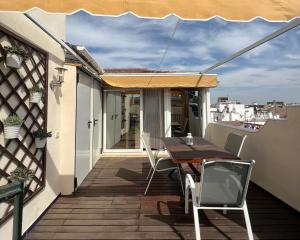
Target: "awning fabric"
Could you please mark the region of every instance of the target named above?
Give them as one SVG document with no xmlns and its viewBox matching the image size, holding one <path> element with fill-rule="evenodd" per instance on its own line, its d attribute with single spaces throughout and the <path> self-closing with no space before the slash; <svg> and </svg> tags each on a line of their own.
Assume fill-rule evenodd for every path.
<svg viewBox="0 0 300 240">
<path fill-rule="evenodd" d="M 227 20 L 240 21 L 247 21 L 257 17 L 260 17 L 270 21 L 287 21 L 300 16 L 300 0 L 0 0 L 0 11 L 27 11 L 35 7 L 40 8 L 48 12 L 57 13 L 66 13 L 70 14 L 82 9 L 94 14 L 103 15 L 118 16 L 128 12 L 131 12 L 141 17 L 163 18 L 171 14 L 174 14 L 184 19 L 193 19 L 206 20 L 216 16 L 222 17 Z"/>
<path fill-rule="evenodd" d="M 204 87 L 209 88 L 216 87 L 218 82 L 217 81 L 217 75 L 200 75 L 196 74 L 192 75 L 183 75 L 169 74 L 161 75 L 157 74 L 141 75 L 125 75 L 109 74 L 105 74 L 100 76 L 107 84 L 113 87 L 122 88 L 197 88 Z"/>
</svg>

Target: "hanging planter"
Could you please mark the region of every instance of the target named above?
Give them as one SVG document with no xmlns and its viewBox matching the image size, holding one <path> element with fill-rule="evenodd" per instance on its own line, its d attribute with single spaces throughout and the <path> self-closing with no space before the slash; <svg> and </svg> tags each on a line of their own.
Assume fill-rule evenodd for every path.
<svg viewBox="0 0 300 240">
<path fill-rule="evenodd" d="M 33 103 L 39 103 L 41 100 L 43 95 L 44 89 L 39 87 L 38 85 L 34 85 L 30 90 L 30 102 Z"/>
<path fill-rule="evenodd" d="M 4 49 L 6 53 L 6 66 L 10 67 L 11 68 L 19 69 L 20 68 L 22 63 L 24 59 L 28 58 L 28 56 L 27 52 L 22 49 L 20 49 L 16 47 L 9 47 L 5 46 Z"/>
<path fill-rule="evenodd" d="M 34 176 L 34 175 L 33 171 L 28 169 L 24 167 L 17 167 L 14 171 L 13 170 L 8 178 L 8 180 L 11 182 L 15 182 L 20 181 L 18 182 L 23 182 L 23 185 L 24 189 L 26 188 L 29 182 Z"/>
<path fill-rule="evenodd" d="M 21 125 L 22 125 L 23 121 L 16 115 L 13 115 L 8 117 L 3 121 L 4 131 L 4 138 L 7 139 L 11 139 L 18 138 L 19 133 Z"/>
<path fill-rule="evenodd" d="M 52 135 L 52 133 L 51 132 L 47 132 L 47 131 L 43 129 L 39 129 L 35 131 L 34 130 L 33 135 L 35 139 L 35 144 L 36 148 L 44 148 L 46 144 L 47 138 L 51 137 Z"/>
</svg>

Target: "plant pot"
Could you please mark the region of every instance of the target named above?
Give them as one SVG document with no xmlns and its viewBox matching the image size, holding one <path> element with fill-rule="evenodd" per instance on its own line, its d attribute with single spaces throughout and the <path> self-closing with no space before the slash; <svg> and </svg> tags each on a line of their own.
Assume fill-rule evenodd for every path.
<svg viewBox="0 0 300 240">
<path fill-rule="evenodd" d="M 39 138 L 35 138 L 35 144 L 36 148 L 44 148 L 45 147 L 47 138 L 41 138 L 43 139 Z"/>
<path fill-rule="evenodd" d="M 20 55 L 13 53 L 7 53 L 6 56 L 6 65 L 9 67 L 19 69 L 21 66 L 23 59 L 24 58 Z"/>
<path fill-rule="evenodd" d="M 30 102 L 33 103 L 38 103 L 40 102 L 42 97 L 42 93 L 40 92 L 32 92 L 30 95 Z"/>
<path fill-rule="evenodd" d="M 20 129 L 21 126 L 19 125 L 17 126 L 4 126 L 4 138 L 7 139 L 11 139 L 18 138 L 19 133 Z"/>
</svg>

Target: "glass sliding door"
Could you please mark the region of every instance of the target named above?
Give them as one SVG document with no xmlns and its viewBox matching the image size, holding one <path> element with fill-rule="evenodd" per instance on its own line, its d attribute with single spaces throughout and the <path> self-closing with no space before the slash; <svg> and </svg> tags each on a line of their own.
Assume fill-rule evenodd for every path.
<svg viewBox="0 0 300 240">
<path fill-rule="evenodd" d="M 201 112 L 202 100 L 198 90 L 192 89 L 171 89 L 171 122 L 172 136 L 185 136 L 189 131 L 194 136 L 201 136 L 201 124 L 202 126 Z"/>
<path fill-rule="evenodd" d="M 189 121 L 187 102 L 187 91 L 183 89 L 172 89 L 171 92 L 171 124 L 172 136 L 175 137 L 180 137 L 185 136 L 188 131 L 188 119 Z"/>
<path fill-rule="evenodd" d="M 189 114 L 189 132 L 191 132 L 193 136 L 202 136 L 202 101 L 199 90 L 190 90 L 189 93 L 188 101 L 189 109 L 188 116 Z"/>
<path fill-rule="evenodd" d="M 141 149 L 140 135 L 141 123 L 141 92 L 138 90 L 115 90 L 113 91 L 106 91 L 106 116 L 105 118 L 106 124 L 105 128 L 106 132 L 105 141 L 107 150 L 122 149 Z"/>
</svg>

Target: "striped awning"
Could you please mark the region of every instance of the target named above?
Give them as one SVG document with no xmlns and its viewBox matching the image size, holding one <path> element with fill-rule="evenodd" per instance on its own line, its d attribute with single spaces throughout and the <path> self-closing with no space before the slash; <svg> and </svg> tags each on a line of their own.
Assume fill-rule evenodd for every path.
<svg viewBox="0 0 300 240">
<path fill-rule="evenodd" d="M 0 11 L 27 11 L 35 7 L 40 8 L 48 12 L 57 13 L 65 13 L 70 14 L 80 10 L 85 10 L 91 13 L 100 15 L 117 16 L 130 12 L 140 17 L 159 18 L 163 18 L 171 14 L 174 14 L 183 19 L 193 19 L 206 20 L 218 16 L 227 20 L 240 21 L 248 21 L 257 17 L 260 17 L 270 21 L 289 21 L 294 18 L 300 16 L 300 0 L 0 0 Z"/>
<path fill-rule="evenodd" d="M 109 85 L 112 87 L 123 88 L 201 88 L 211 88 L 216 87 L 218 82 L 217 79 L 217 75 L 211 74 L 202 75 L 198 74 L 174 74 L 169 74 L 107 74 L 101 75 L 101 79 L 105 81 Z"/>
</svg>

